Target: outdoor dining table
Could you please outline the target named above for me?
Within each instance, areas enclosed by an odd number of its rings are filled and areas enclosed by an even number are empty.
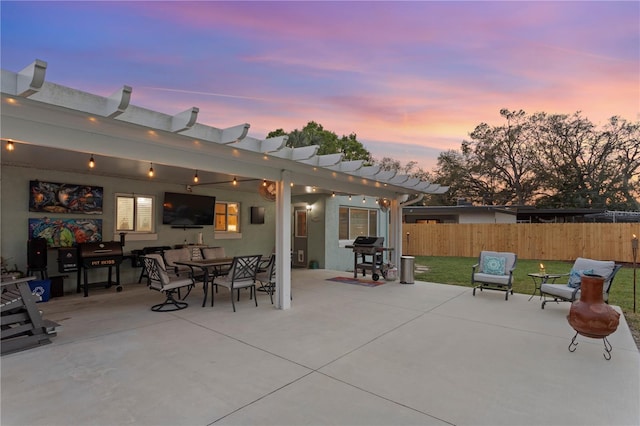
[[[194,268],[200,268],[203,272],[203,283],[204,297],[202,306],[203,308],[206,304],[208,293],[209,280],[211,279],[212,301],[214,296],[213,292],[214,288],[213,282],[216,277],[224,274],[224,270],[229,268],[233,262],[233,258],[219,258],[215,259],[201,259],[185,261],[176,261],[175,264],[187,266]]]

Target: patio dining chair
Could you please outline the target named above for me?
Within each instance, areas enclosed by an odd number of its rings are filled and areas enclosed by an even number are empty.
[[[201,252],[204,259],[222,259],[226,258],[225,247],[209,247],[207,248],[202,248]],[[215,268],[215,273],[219,276],[228,274],[230,268],[228,266],[226,267],[221,266]]]
[[[605,278],[603,286],[603,298],[604,302],[608,303],[608,296],[615,276],[622,266],[617,264],[613,261],[606,261],[596,260],[578,257],[575,261],[569,273],[563,274],[561,276],[567,276],[568,280],[566,284],[561,284],[549,283],[547,279],[543,279],[540,288],[541,293],[544,298],[541,305],[541,309],[544,309],[546,303],[551,301],[556,302],[572,302],[580,298],[580,291],[581,277],[586,274],[593,275],[597,275]]]
[[[258,307],[256,293],[256,277],[261,257],[261,255],[249,255],[247,256],[238,256],[234,257],[228,274],[223,276],[217,276],[212,283],[216,288],[220,286],[228,288],[230,293],[234,313],[235,311],[234,291],[235,289],[239,300],[239,290],[245,288],[250,288],[250,298],[254,299],[256,307]],[[213,290],[212,292],[212,307],[214,303]]]
[[[256,290],[266,292],[270,295],[271,304],[273,304],[273,295],[275,288],[275,280],[276,274],[275,263],[276,257],[275,253],[270,256],[268,263],[265,265],[261,265],[261,270],[257,273],[256,277],[256,281],[260,282],[260,287]]]
[[[163,258],[168,272],[172,271],[174,275],[178,276],[187,275],[191,272],[191,268],[189,266],[181,265],[176,264],[175,262],[186,261],[191,261],[191,253],[190,249],[186,248],[179,248],[177,249],[171,249],[163,251]]]
[[[188,303],[176,300],[175,295],[181,288],[188,288],[187,296],[196,283],[192,277],[182,276],[173,276],[168,273],[162,255],[158,254],[148,254],[142,257],[147,275],[149,288],[165,294],[166,300],[162,303],[151,306],[151,311],[162,312],[180,310],[188,307]]]
[[[473,292],[474,297],[478,287],[481,291],[484,289],[496,290],[505,292],[505,300],[508,300],[509,293],[513,294],[512,283],[513,285],[513,272],[516,266],[517,258],[517,254],[508,252],[481,251],[478,262],[472,266],[471,284],[474,285]]]

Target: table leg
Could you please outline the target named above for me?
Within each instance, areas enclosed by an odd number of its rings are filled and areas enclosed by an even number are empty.
[[[538,285],[538,284],[535,277],[531,277],[533,282],[534,282],[534,289],[532,294],[528,300],[529,301],[533,298],[537,290],[540,290],[540,288]],[[542,296],[541,291],[540,291],[540,295]]]
[[[204,297],[202,305],[203,308],[204,306],[205,308],[208,295],[208,279],[209,281],[208,273],[208,269],[206,268],[202,268],[204,273],[203,276],[203,283]]]

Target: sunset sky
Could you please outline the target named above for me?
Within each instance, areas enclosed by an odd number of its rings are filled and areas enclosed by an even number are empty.
[[[566,2],[455,2],[212,2],[21,2],[1,1],[1,68],[17,72],[38,58],[47,62],[47,81],[106,96],[127,84],[133,88],[132,104],[173,115],[193,106],[200,107],[199,122],[216,127],[227,127],[246,122],[252,124],[248,135],[263,139],[269,131],[300,129],[312,119],[340,135],[354,133],[375,158],[390,156],[404,163],[414,159],[425,170],[433,169],[440,151],[457,148],[478,123],[503,124],[499,109],[568,114],[579,111],[597,125],[616,115],[631,121],[640,121],[640,1]]]

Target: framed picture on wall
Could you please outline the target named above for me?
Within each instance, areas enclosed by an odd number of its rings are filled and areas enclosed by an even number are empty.
[[[47,246],[52,248],[65,247],[71,247],[77,244],[88,242],[98,242],[102,241],[102,219],[71,219],[49,218],[29,218],[29,239],[40,238],[44,238],[47,242]]]
[[[44,182],[36,180],[30,182],[29,207],[29,211],[34,212],[59,213],[92,214],[103,214],[103,187],[64,183]]]

